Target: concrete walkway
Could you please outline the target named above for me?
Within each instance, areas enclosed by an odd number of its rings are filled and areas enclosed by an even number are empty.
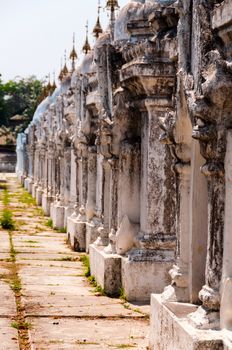
[[[66,243],[66,235],[53,230],[46,226],[48,219],[43,216],[41,210],[37,208],[25,191],[17,182],[16,177],[7,177],[7,183],[10,194],[10,202],[8,206],[13,213],[16,224],[16,230],[12,231],[0,230],[0,253],[0,350],[51,350],[76,349],[80,350],[131,349],[143,350],[147,349],[148,340],[149,322],[148,318],[149,306],[142,306],[130,304],[122,300],[103,296],[92,287],[84,275],[85,269],[81,261],[82,254],[72,252]],[[3,198],[3,191],[1,191],[1,199]],[[3,205],[1,200],[1,210]]]

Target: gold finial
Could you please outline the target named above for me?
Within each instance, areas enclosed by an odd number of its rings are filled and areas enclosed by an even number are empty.
[[[61,82],[63,78],[63,68],[62,57],[61,60],[61,68],[60,73],[58,77],[58,78]]]
[[[85,43],[82,49],[85,54],[87,54],[91,49],[88,38],[88,22],[87,20],[86,29],[86,38]]]
[[[68,71],[66,63],[66,51],[65,49],[64,55],[64,59],[65,61],[64,66],[62,71],[63,73],[63,77],[68,74]]]
[[[100,21],[100,8],[101,8],[100,4],[100,0],[98,0],[98,14],[97,21],[93,30],[93,33],[96,38],[97,39],[102,32],[103,32]]]
[[[76,61],[78,57],[75,49],[75,33],[73,33],[73,48],[71,52],[69,57],[72,62],[72,73],[75,69],[75,61]]]
[[[53,73],[53,82],[52,86],[53,92],[55,90],[57,86],[56,87],[55,76],[55,70]]]
[[[48,83],[46,87],[46,88],[48,95],[51,95],[52,91],[52,86],[50,80],[50,72],[48,75]]]

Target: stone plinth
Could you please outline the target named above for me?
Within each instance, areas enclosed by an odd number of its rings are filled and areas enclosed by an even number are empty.
[[[79,220],[78,217],[74,216],[74,217],[71,216],[67,218],[67,235],[72,248],[76,251],[85,252],[86,250],[86,222],[82,221]]]
[[[26,190],[31,194],[32,192],[33,180],[31,178],[27,177],[25,180],[24,185]]]
[[[44,212],[45,216],[49,216],[50,214],[51,205],[53,200],[52,201],[52,197],[45,193],[42,196],[42,208]]]
[[[218,331],[208,330],[200,330],[193,327],[189,324],[187,315],[197,310],[197,306],[192,304],[173,302],[163,304],[161,301],[161,296],[157,294],[152,294],[151,299],[151,318],[150,341],[150,349],[153,350],[215,350],[225,349],[223,347],[222,333]]]
[[[76,251],[77,250],[77,246],[75,246],[75,238],[77,222],[77,218],[76,216],[74,217],[71,216],[67,218],[67,238],[70,244],[72,249]]]
[[[163,291],[164,286],[170,283],[170,278],[167,272],[170,270],[172,263],[161,262],[151,261],[134,261],[124,257],[122,259],[122,286],[128,301],[149,301],[151,293],[155,291],[158,293]]]
[[[61,229],[65,227],[64,224],[64,220],[65,210],[64,206],[62,206],[58,204],[54,204],[52,207],[51,213],[51,217],[53,222],[53,227],[59,229]]]
[[[36,201],[37,205],[41,206],[42,205],[42,201],[43,191],[41,187],[38,187],[36,190]]]
[[[35,182],[32,186],[32,193],[31,193],[33,198],[36,198],[36,193],[38,186]]]
[[[121,286],[121,256],[114,254],[107,254],[103,251],[104,247],[99,247],[92,244],[89,246],[90,259],[91,275],[95,277],[97,282],[104,290],[108,295],[115,295],[119,294]]]
[[[90,244],[94,243],[98,237],[99,236],[98,227],[91,223],[86,223],[86,252],[89,252],[89,248]]]
[[[67,223],[68,217],[70,217],[73,212],[73,210],[74,210],[72,206],[65,206],[64,209],[64,227],[67,227]]]

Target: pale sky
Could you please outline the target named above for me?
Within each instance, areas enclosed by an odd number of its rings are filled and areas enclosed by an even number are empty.
[[[97,18],[97,12],[98,0],[0,0],[0,72],[4,81],[15,78],[16,76],[27,77],[31,75],[35,75],[40,79],[51,73],[55,70],[57,76],[60,70],[60,63],[61,59],[64,55],[64,49],[69,54],[72,47],[72,41],[73,31],[76,35],[76,47],[79,57],[81,57],[81,50],[85,40],[85,29],[86,21],[89,20],[89,41],[92,46],[94,42],[92,31]],[[101,22],[104,29],[108,22],[108,18],[106,9],[101,9]],[[130,0],[118,0],[120,7],[124,6]],[[101,6],[105,8],[106,0],[101,0]]]

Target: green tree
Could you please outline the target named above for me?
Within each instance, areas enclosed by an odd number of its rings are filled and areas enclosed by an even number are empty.
[[[37,106],[39,102],[39,98],[42,92],[42,82],[38,80],[34,75],[28,78],[20,78],[3,83],[0,74],[0,125],[3,125],[9,127],[11,124],[10,118],[16,115],[22,116],[23,121],[17,129],[20,131],[27,126],[30,121],[31,121]]]

